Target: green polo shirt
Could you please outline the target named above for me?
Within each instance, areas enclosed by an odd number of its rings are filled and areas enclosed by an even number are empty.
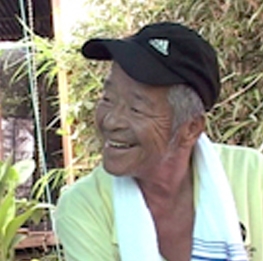
[[[64,248],[65,255],[67,261],[120,261],[117,237],[113,216],[112,187],[112,177],[106,173],[100,165],[90,174],[82,178],[75,183],[63,192],[58,204],[55,216],[56,229],[60,240]],[[219,154],[227,175],[235,200],[240,221],[244,227],[246,236],[244,243],[252,255],[251,261],[263,261],[263,155],[253,149],[236,146],[223,145],[216,144],[215,147]]]

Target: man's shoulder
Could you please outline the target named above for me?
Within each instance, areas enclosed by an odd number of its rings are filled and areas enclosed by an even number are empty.
[[[249,155],[253,155],[253,157],[256,157],[262,160],[263,156],[263,154],[259,152],[260,151],[253,148],[239,145],[232,145],[221,143],[214,143],[213,145],[215,149],[219,152],[226,153],[244,154]]]
[[[260,174],[263,179],[263,154],[261,153],[257,150],[252,148],[241,146],[236,145],[218,144],[214,144],[214,147],[218,153],[225,168],[235,172],[239,172],[240,173],[250,171],[250,175],[252,170],[256,176],[256,173]]]
[[[245,244],[248,250],[253,252],[253,260],[262,260],[263,255],[262,250],[262,244],[263,236],[262,232],[263,228],[263,173],[263,155],[255,149],[251,148],[221,144],[215,144],[215,148],[218,152],[225,170],[235,201],[240,222],[243,225],[242,230],[242,234],[246,235]]]
[[[104,169],[100,164],[99,166],[95,167],[91,172],[78,179],[75,183],[65,189],[71,192],[69,193],[80,193],[78,192],[84,193],[88,193],[97,191],[98,192],[106,192],[110,189],[111,185],[111,177]]]
[[[61,194],[58,204],[59,212],[63,212],[63,213],[74,210],[78,211],[82,210],[83,211],[96,211],[96,209],[104,208],[106,204],[107,206],[111,205],[111,187],[112,179],[110,175],[106,173],[102,166],[98,166],[90,173],[84,176],[79,179],[73,184],[64,188]]]

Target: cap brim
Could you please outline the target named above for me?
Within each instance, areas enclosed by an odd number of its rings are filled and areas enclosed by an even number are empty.
[[[128,39],[119,40],[105,39],[93,39],[88,41],[83,45],[82,49],[82,53],[86,58],[100,60],[112,60],[116,61],[129,76],[137,81],[145,84],[154,85],[170,85],[177,84],[186,83],[184,79],[172,72],[163,64],[157,59],[147,50],[146,50],[137,43]]]

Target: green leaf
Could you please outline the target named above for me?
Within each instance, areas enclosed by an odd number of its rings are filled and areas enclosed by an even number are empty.
[[[262,15],[263,5],[263,3],[251,17],[248,22],[247,26],[249,27],[247,28],[250,28],[255,20],[261,15]]]
[[[40,203],[34,206],[33,206],[27,210],[23,213],[16,217],[10,222],[9,223],[6,229],[6,236],[5,236],[3,244],[4,250],[5,251],[7,252],[10,247],[11,247],[12,241],[16,234],[19,228],[28,220],[29,220],[36,210],[41,209],[45,209],[50,207],[52,205],[48,204]]]
[[[30,220],[31,220],[33,221],[35,225],[39,224],[42,218],[45,214],[46,213],[44,209],[36,209],[34,213],[31,215]]]
[[[39,200],[44,193],[45,191],[45,187],[48,186],[49,183],[53,173],[49,172],[48,173],[44,175],[36,181],[31,191],[31,195],[36,199]]]
[[[12,239],[9,249],[13,249],[22,241],[26,238],[27,238],[27,236],[23,234],[16,234],[14,238]]]
[[[0,182],[5,182],[6,178],[6,174],[7,174],[9,167],[10,169],[11,163],[11,157],[9,157],[5,162],[1,162],[0,167]]]
[[[11,78],[10,81],[11,85],[12,84],[16,83],[20,81],[28,75],[26,74],[28,74],[26,70],[27,66],[27,62],[23,62],[15,72]]]
[[[13,219],[8,225],[6,229],[6,234],[4,238],[3,247],[6,253],[11,246],[11,243],[17,232],[20,227],[28,220],[35,210],[35,207],[33,207],[29,209],[22,214]]]
[[[242,128],[243,128],[251,123],[251,121],[244,121],[246,122],[241,122],[241,123],[227,130],[224,134],[222,138],[222,142],[225,142],[226,141]]]
[[[10,166],[11,159],[8,159],[7,161],[3,163],[0,167],[0,177],[1,175],[0,184],[0,201],[4,194],[9,192],[7,191],[11,191],[15,189],[17,185],[18,181],[18,176],[17,172],[13,169],[11,165]]]
[[[14,191],[11,191],[6,195],[4,199],[1,203],[0,212],[0,232],[3,234],[5,234],[5,230],[11,220],[13,220],[15,217],[16,208],[15,203],[15,198]]]
[[[28,160],[23,160],[18,162],[14,164],[13,168],[17,171],[19,178],[18,183],[19,185],[22,184],[28,180],[28,179],[33,173],[35,169],[35,161],[31,159],[26,159]]]

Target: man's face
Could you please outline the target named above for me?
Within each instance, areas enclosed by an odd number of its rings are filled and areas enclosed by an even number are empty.
[[[168,102],[167,97],[169,87],[155,87],[146,85],[138,82],[129,77],[120,67],[117,63],[113,63],[110,73],[105,81],[103,93],[101,99],[99,100],[96,112],[96,120],[98,129],[102,137],[103,143],[103,164],[105,169],[109,172],[115,175],[127,175],[136,177],[152,170],[157,167],[167,152],[169,143],[172,137],[172,118],[173,114],[172,109]]]

